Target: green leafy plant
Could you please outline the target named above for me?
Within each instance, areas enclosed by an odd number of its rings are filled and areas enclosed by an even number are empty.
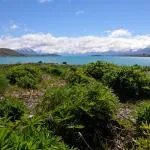
[[[8,79],[4,76],[0,75],[0,94],[4,94],[6,90],[8,87],[9,82]]]
[[[109,138],[106,136],[111,136],[111,131],[108,126],[115,113],[118,103],[117,97],[113,94],[112,94],[111,90],[95,82],[87,85],[77,84],[74,86],[68,86],[54,90],[47,91],[44,97],[43,101],[41,101],[40,109],[40,113],[44,112],[50,114],[50,118],[48,117],[45,122],[51,130],[54,130],[56,134],[62,136],[65,141],[70,145],[76,146],[81,149],[87,146],[83,140],[78,140],[82,135],[87,142],[94,148],[99,147],[103,148],[105,141],[102,137]],[[97,139],[93,139],[94,136]]]
[[[127,100],[133,99],[148,98],[150,97],[150,77],[144,72],[142,72],[141,68],[136,66],[128,67],[123,67],[105,63],[99,61],[95,63],[92,63],[86,66],[85,73],[90,76],[100,81],[107,86],[113,89],[115,93],[119,96],[120,100],[126,101]]]
[[[119,70],[115,71],[110,71],[110,72],[105,74],[102,79],[102,82],[113,89],[116,94],[121,98],[119,99],[129,99],[133,98],[137,99],[150,96],[150,90],[145,88],[146,87],[150,85],[150,78],[144,73],[139,70],[136,70],[132,68],[128,67],[123,67]]]
[[[20,66],[16,66],[12,67],[8,73],[7,77],[9,80],[11,84],[16,84],[20,87],[25,88],[36,88],[37,84],[40,82],[41,76],[40,70],[36,67],[35,67],[28,65],[18,65]]]
[[[133,148],[135,150],[149,150],[150,148],[150,124],[144,123],[142,123],[141,127],[140,125],[140,130],[139,137],[133,139],[134,143]]]
[[[17,122],[13,125],[9,126],[10,125],[2,126],[0,128],[0,149],[6,150],[10,149],[17,150],[35,150],[39,149],[44,150],[55,150],[53,149],[60,150],[69,150],[69,147],[64,144],[61,139],[62,138],[57,137],[54,135],[52,133],[42,126],[42,122],[38,119],[33,118],[27,119],[27,118],[25,119]],[[12,129],[15,128],[15,130]]]
[[[0,101],[0,117],[2,118],[6,118],[12,121],[14,121],[19,120],[24,113],[26,109],[25,108],[24,104],[19,100],[14,98],[4,98],[4,99]]]
[[[50,74],[56,76],[61,76],[63,72],[62,71],[58,66],[54,65],[52,66],[45,66],[41,67],[41,70],[48,74]]]
[[[150,122],[150,104],[148,103],[143,103],[145,104],[140,104],[142,105],[137,108],[137,113],[136,122],[138,126],[142,125],[142,123],[147,123],[149,126]]]
[[[91,78],[89,78],[84,75],[77,72],[70,72],[66,75],[65,79],[67,82],[67,83],[72,85],[79,84],[86,84],[90,83],[91,80],[92,82]]]
[[[91,63],[85,66],[85,72],[87,75],[92,77],[96,79],[101,81],[102,78],[104,74],[110,71],[115,69],[115,71],[118,67],[119,69],[119,66],[113,64],[100,61],[98,61],[94,63]]]

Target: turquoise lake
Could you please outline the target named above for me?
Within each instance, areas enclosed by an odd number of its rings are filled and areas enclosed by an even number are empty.
[[[40,61],[42,61],[44,63],[57,63],[61,64],[63,62],[67,62],[69,64],[78,64],[76,65],[91,63],[89,62],[94,62],[98,60],[109,62],[121,65],[132,65],[136,64],[146,66],[150,66],[150,57],[135,57],[117,56],[31,56],[29,57],[0,57],[0,64],[8,64],[25,63],[36,63]]]

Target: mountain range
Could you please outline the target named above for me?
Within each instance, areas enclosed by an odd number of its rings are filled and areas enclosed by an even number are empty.
[[[0,48],[0,56],[23,56],[23,54],[19,53],[16,51],[11,49],[5,48]]]
[[[58,54],[54,54],[54,53],[51,54],[47,53],[43,53],[39,51],[34,50],[30,48],[24,48],[15,50],[6,48],[0,48],[0,56],[60,56]]]
[[[106,52],[96,53],[89,53],[94,56],[102,55],[106,55],[117,56],[115,55],[124,56],[150,56],[150,48],[145,48],[143,49],[133,50],[129,50],[125,52],[121,51],[117,51],[111,50]]]
[[[34,50],[30,48],[25,48],[14,50],[6,48],[0,48],[0,56],[60,56],[57,54],[51,53],[53,54],[47,53],[43,53],[40,51]],[[87,53],[84,55],[90,55],[94,56],[103,55],[109,55],[116,56],[114,55],[125,56],[150,56],[150,48],[143,48],[145,49],[133,50],[129,50],[125,52],[116,51],[112,50],[105,52],[97,52]]]

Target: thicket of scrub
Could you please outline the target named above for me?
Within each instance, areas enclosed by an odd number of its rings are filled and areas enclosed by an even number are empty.
[[[85,72],[87,75],[92,77],[101,82],[107,86],[113,89],[115,93],[119,96],[120,100],[126,101],[131,99],[135,99],[135,100],[143,98],[149,98],[150,96],[150,76],[149,74],[141,70],[143,69],[137,66],[126,67],[124,66],[119,66],[112,64],[102,62],[98,61],[99,62],[88,64],[85,68]]]
[[[73,86],[68,86],[55,89],[48,90],[45,94],[43,99],[39,105],[40,111],[48,114],[46,118],[45,122],[49,129],[54,131],[57,135],[61,136],[68,145],[72,145],[81,149],[85,149],[87,146],[84,140],[94,149],[100,148],[98,149],[103,149],[107,146],[104,144],[108,141],[105,139],[110,140],[114,138],[114,134],[111,131],[112,120],[114,119],[115,114],[118,104],[118,100],[116,96],[112,93],[110,89],[107,88],[100,84],[94,82],[86,85],[79,85],[77,84]]]
[[[89,150],[89,149],[100,150],[114,149],[118,146],[117,142],[122,140],[122,136],[126,136],[132,131],[132,135],[128,141],[122,142],[122,148],[127,149],[150,149],[150,107],[148,99],[150,99],[150,82],[149,67],[134,66],[126,67],[98,61],[96,62],[81,66],[60,65],[52,64],[23,64],[2,66],[0,70],[0,94],[1,98],[0,103],[0,149],[29,150],[33,149],[66,150],[72,149]],[[134,115],[135,120],[132,124],[130,129],[126,126],[128,119],[124,118],[123,123],[116,118],[120,107],[130,100],[137,102],[141,99],[147,99],[147,102],[138,106]],[[35,90],[43,93],[36,101],[36,105],[33,107],[34,111],[27,107],[26,102],[23,98],[9,97],[9,93],[13,92],[13,89],[20,91],[20,87],[22,93]]]
[[[40,82],[40,78],[41,74],[39,69],[36,67],[29,65],[17,65],[19,66],[15,66],[10,69],[7,75],[7,77],[9,80],[11,84],[15,84],[19,86],[19,87],[26,88],[36,88],[38,83]]]

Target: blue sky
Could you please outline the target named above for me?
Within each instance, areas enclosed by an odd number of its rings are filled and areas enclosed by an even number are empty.
[[[15,24],[20,26],[20,30],[13,32],[13,34],[23,34],[27,30],[35,32],[49,32],[57,36],[70,36],[91,35],[98,35],[103,33],[104,31],[119,28],[125,28],[136,33],[145,34],[149,33],[150,29],[150,0],[54,0],[47,2],[40,3],[40,0],[0,0],[0,26],[4,28],[11,24]],[[1,34],[5,32],[1,28]]]
[[[103,41],[106,37],[108,38],[115,32],[121,31],[121,35],[123,32],[123,36],[129,34],[128,39],[137,39],[138,36],[146,36],[148,43],[146,43],[145,47],[150,46],[149,40],[150,28],[150,0],[0,0],[0,33],[1,41],[0,46],[5,46],[6,40],[4,42],[4,37],[10,38],[10,36],[14,38],[22,38],[22,36],[33,35],[37,36],[41,33],[46,39],[50,38],[50,35],[55,38],[67,37],[65,38],[74,37],[76,41],[80,39],[78,38],[83,38],[91,36],[95,38],[103,36]],[[95,46],[95,49],[100,49],[99,51],[105,48],[101,46]],[[38,48],[34,45],[31,46],[39,49],[43,47]],[[63,46],[57,49],[65,49]],[[67,48],[73,49],[73,46]],[[128,37],[124,37],[126,41]],[[14,48],[18,47],[10,45]],[[29,42],[29,48],[31,45]],[[132,49],[130,46],[128,49]]]

